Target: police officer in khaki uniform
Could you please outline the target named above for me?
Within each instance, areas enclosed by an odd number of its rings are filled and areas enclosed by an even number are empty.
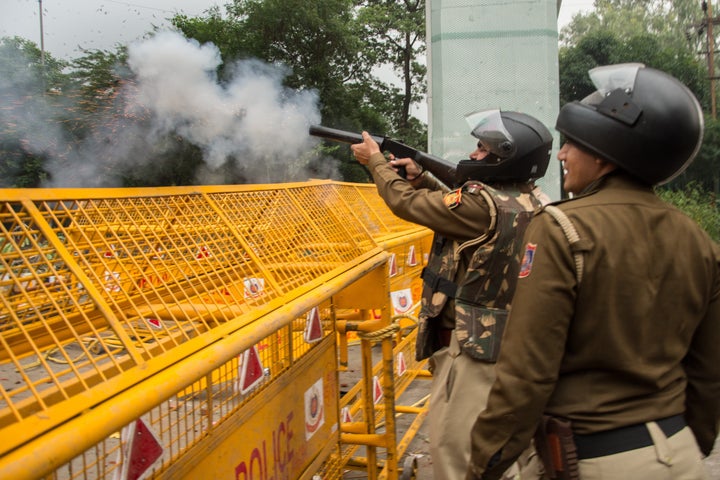
[[[712,451],[720,419],[720,248],[694,221],[656,196],[652,187],[670,180],[682,172],[697,154],[702,140],[704,116],[692,92],[673,77],[637,63],[600,67],[590,72],[598,91],[581,102],[571,102],[561,109],[555,126],[567,139],[557,155],[565,170],[563,186],[575,196],[556,205],[567,217],[578,234],[571,244],[556,220],[547,212],[536,214],[526,232],[524,257],[497,371],[485,411],[479,417],[472,431],[472,461],[466,479],[497,479],[531,440],[543,413],[567,423],[579,460],[576,465],[581,480],[708,479],[701,457]],[[581,255],[577,266],[573,254]]]
[[[367,133],[363,132],[364,143],[351,146],[359,162],[368,166],[382,198],[397,216],[432,229],[435,233],[432,250],[423,275],[423,291],[416,351],[418,359],[430,358],[430,366],[433,376],[429,411],[431,455],[435,480],[457,480],[465,476],[470,456],[470,429],[476,416],[482,409],[494,376],[494,366],[519,267],[522,234],[532,215],[542,205],[534,193],[534,180],[543,176],[548,165],[552,144],[552,135],[541,122],[526,114],[489,110],[468,115],[466,119],[478,143],[469,160],[460,161],[455,172],[461,186],[451,190],[407,158],[386,161],[377,144]],[[401,178],[395,171],[402,166],[406,168],[407,179]]]

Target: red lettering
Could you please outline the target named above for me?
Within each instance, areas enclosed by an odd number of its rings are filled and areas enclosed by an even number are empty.
[[[287,462],[289,465],[292,461],[294,452],[292,446],[292,439],[294,435],[290,424],[293,417],[293,412],[290,412],[287,416]]]
[[[267,442],[263,441],[263,460],[265,475],[263,476],[263,480],[268,480],[266,476],[270,473],[269,472],[267,468],[267,458],[266,443]]]
[[[281,478],[279,476],[278,467],[279,465],[282,472],[283,466],[281,461],[280,442],[280,432],[278,431],[276,436],[276,432],[273,432],[273,455],[275,460],[274,463],[274,477],[277,479]]]
[[[247,467],[244,461],[235,468],[235,478],[236,480],[240,480],[240,475],[243,474],[243,479],[246,480],[248,479],[248,476]]]
[[[267,441],[263,440],[261,446],[253,448],[249,461],[243,461],[235,467],[235,480],[290,480],[291,464],[295,453],[293,447],[294,432],[291,426],[294,415],[291,411],[286,418],[286,422],[280,422],[277,428],[272,433],[272,444],[270,449],[271,459],[267,455]]]
[[[273,431],[272,436],[272,440],[271,451],[273,458],[272,466],[273,472],[271,479],[274,480],[278,479],[277,462],[277,458],[278,458],[276,433],[277,432]]]
[[[251,454],[250,463],[250,479],[255,479],[254,469],[255,461],[256,459],[258,464],[259,472],[259,479],[263,479],[263,469],[261,455],[259,449],[255,448]]]

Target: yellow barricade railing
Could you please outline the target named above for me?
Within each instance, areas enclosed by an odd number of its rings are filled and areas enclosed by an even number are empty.
[[[362,438],[344,437],[343,408],[366,425],[362,433],[373,434],[378,423],[386,433],[378,443],[388,454],[381,476],[397,477],[397,456],[403,453],[407,438],[396,444],[393,421],[397,398],[424,366],[415,364],[411,340],[412,320],[404,321],[415,313],[419,296],[419,277],[429,244],[429,231],[393,217],[372,186],[323,181],[296,184],[132,189],[4,190],[0,194],[0,438],[0,478],[230,478],[338,478],[359,445],[368,445]],[[351,325],[367,334],[396,323],[403,330],[395,336],[361,338],[366,380],[357,392],[340,393],[337,374],[347,356],[346,315],[360,315]],[[378,378],[388,398],[379,406],[367,391]],[[369,366],[371,344],[382,343],[384,365]],[[401,353],[408,361],[407,375],[395,375],[393,364]],[[361,463],[377,464],[372,444]]]

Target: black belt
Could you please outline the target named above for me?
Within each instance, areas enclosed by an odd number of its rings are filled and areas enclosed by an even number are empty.
[[[584,435],[575,434],[574,438],[579,459],[586,459],[605,456],[645,447],[650,446],[653,442],[646,425],[643,423],[597,433]],[[670,437],[684,428],[686,423],[682,415],[677,415],[655,421],[664,433],[666,437]]]

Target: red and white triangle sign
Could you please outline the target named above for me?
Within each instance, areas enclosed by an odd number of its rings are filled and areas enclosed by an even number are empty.
[[[406,372],[407,368],[404,356],[404,354],[402,351],[397,353],[397,369],[396,367],[397,372],[396,372],[398,377],[403,375]]]
[[[141,480],[162,455],[163,449],[160,443],[154,433],[141,419],[137,419],[136,421],[124,427],[121,436],[123,445],[122,450],[122,464],[115,478],[121,480]]]
[[[408,266],[415,266],[418,264],[417,259],[416,253],[414,245],[411,245],[409,251],[407,259],[407,262]]]
[[[375,405],[383,399],[383,392],[382,387],[377,376],[373,376],[373,401]]]
[[[309,311],[306,316],[306,323],[304,333],[304,339],[306,343],[314,343],[321,340],[323,337],[323,330],[318,307],[315,307]]]
[[[345,423],[349,423],[353,421],[353,419],[350,413],[350,408],[346,406],[342,408],[341,413],[341,422]]]
[[[241,359],[241,371],[240,388],[241,394],[245,394],[255,388],[258,384],[262,382],[264,370],[258,352],[257,346],[253,346],[253,347],[243,352]]]
[[[212,257],[212,255],[209,250],[207,246],[203,245],[201,246],[200,246],[196,254],[196,259],[200,260],[200,259]]]
[[[154,318],[145,318],[146,323],[152,328],[154,329],[161,330],[163,326],[162,322],[160,319]]]
[[[398,269],[397,264],[396,257],[395,253],[392,253],[389,260],[389,277],[392,277],[397,275],[398,273]]]

